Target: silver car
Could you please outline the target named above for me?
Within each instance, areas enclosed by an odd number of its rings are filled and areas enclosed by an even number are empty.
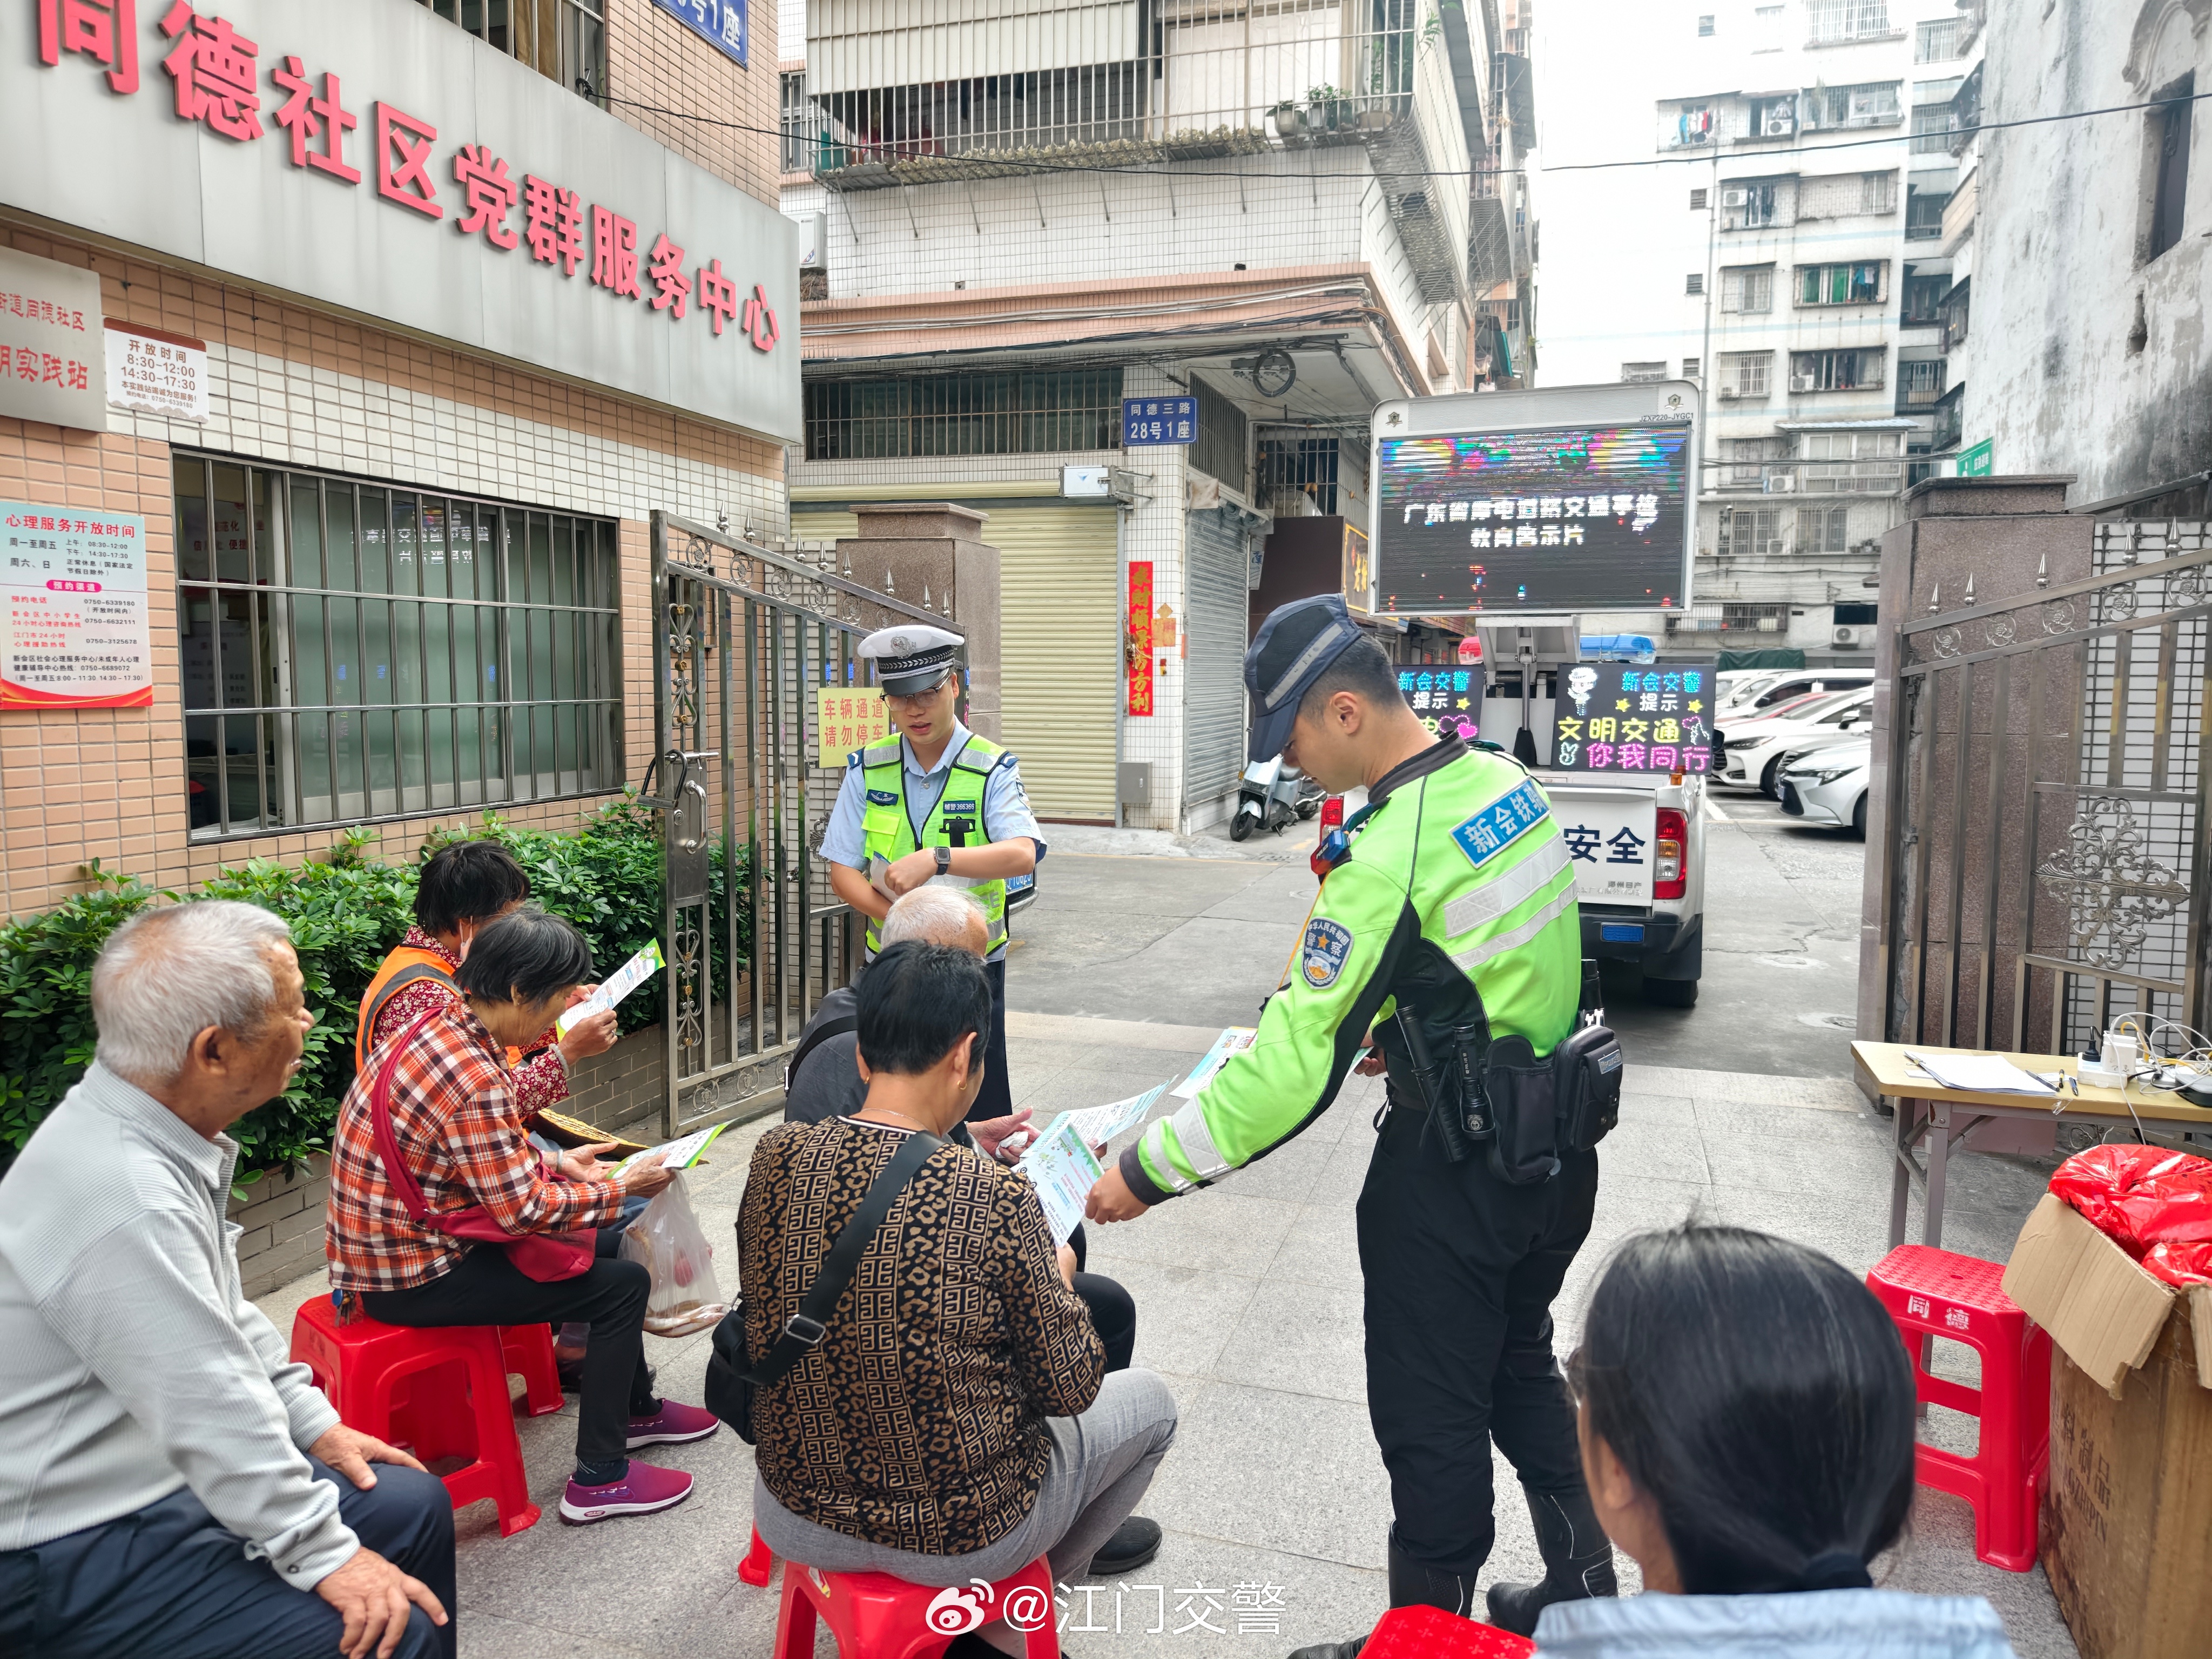
[[[1784,813],[1803,818],[1808,823],[1849,827],[1857,836],[1864,837],[1871,756],[1871,741],[1842,742],[1785,754],[1778,769],[1778,782]]]

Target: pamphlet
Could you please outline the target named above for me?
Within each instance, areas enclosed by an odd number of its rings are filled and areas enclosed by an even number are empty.
[[[1089,1146],[1103,1146],[1141,1121],[1168,1087],[1164,1082],[1142,1094],[1121,1101],[1066,1114],[1063,1120],[1073,1124],[1079,1137]]]
[[[727,1126],[718,1124],[677,1139],[650,1147],[622,1161],[617,1170],[627,1170],[631,1164],[645,1161],[658,1160],[669,1169],[679,1170],[690,1168],[701,1161],[705,1152]]]
[[[563,1037],[578,1021],[595,1012],[617,1006],[654,972],[665,966],[658,940],[648,943],[610,978],[601,983],[592,994],[562,1013],[556,1020],[556,1033]]]
[[[1250,1048],[1256,1040],[1256,1028],[1226,1027],[1211,1048],[1174,1092],[1175,1097],[1188,1100],[1196,1097],[1232,1054]]]
[[[1939,1056],[1908,1051],[1905,1057],[1942,1087],[1966,1091],[2012,1093],[2048,1097],[2057,1092],[2054,1085],[2039,1076],[2019,1068],[2002,1055],[1946,1054]]]
[[[1029,1177],[1037,1193],[1056,1244],[1064,1243],[1083,1218],[1088,1196],[1103,1173],[1102,1166],[1077,1129],[1072,1115],[1063,1115],[1024,1152],[1016,1168]]]

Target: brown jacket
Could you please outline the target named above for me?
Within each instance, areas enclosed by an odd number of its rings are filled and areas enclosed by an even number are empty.
[[[1094,1401],[1104,1370],[1103,1351],[1084,1304],[1061,1280],[1048,1225],[1027,1179],[965,1148],[945,1146],[911,1179],[872,1242],[819,1347],[755,1402],[758,1470],[772,1494],[790,1512],[860,1540],[927,1554],[965,1554],[997,1542],[1033,1509],[1050,1449],[1044,1419],[1079,1414]],[[906,1132],[834,1117],[817,1124],[785,1124],[764,1135],[755,1152],[738,1222],[749,1351],[763,1357],[817,1276],[823,1257]]]

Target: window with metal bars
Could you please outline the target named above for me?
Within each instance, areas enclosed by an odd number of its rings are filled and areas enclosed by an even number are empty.
[[[1338,512],[1339,441],[1336,438],[1262,437],[1258,441],[1258,492],[1263,504],[1272,502],[1289,491],[1304,495],[1311,503],[1313,514],[1332,516]]]
[[[814,381],[805,386],[805,454],[808,460],[1018,453],[1119,447],[1121,370],[1117,368],[1086,370],[965,374],[890,380]]]
[[[786,173],[808,171],[813,165],[815,147],[820,125],[819,112],[806,94],[805,70],[781,73],[781,169]]]
[[[1796,550],[1801,554],[1841,554],[1847,549],[1849,506],[1839,504],[1800,507],[1796,512]]]
[[[607,88],[605,0],[419,0],[421,3],[499,51],[506,52],[594,102],[604,101]]]
[[[388,484],[179,453],[174,465],[179,626],[190,823],[196,836],[239,835],[593,793],[621,780],[616,526],[609,521]]]
[[[1243,495],[1249,488],[1249,420],[1234,401],[1204,381],[1193,377],[1190,388],[1197,398],[1198,433],[1189,452],[1190,465]]]

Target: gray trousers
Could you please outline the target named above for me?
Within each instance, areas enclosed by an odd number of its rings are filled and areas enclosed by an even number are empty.
[[[975,1577],[995,1583],[1048,1554],[1056,1582],[1076,1582],[1086,1577],[1091,1559],[1134,1510],[1175,1437],[1178,1413],[1171,1393],[1158,1375],[1140,1368],[1107,1374],[1091,1407],[1077,1417],[1047,1419],[1052,1449],[1036,1504],[1024,1522],[994,1544],[966,1554],[932,1555],[873,1544],[815,1523],[785,1510],[757,1475],[753,1522],[763,1541],[779,1557],[828,1571],[877,1571],[925,1586],[957,1586]]]

